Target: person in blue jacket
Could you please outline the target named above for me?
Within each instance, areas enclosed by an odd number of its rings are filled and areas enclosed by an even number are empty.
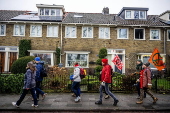
[[[34,107],[38,107],[38,103],[36,94],[35,93],[35,88],[36,84],[35,80],[36,70],[36,65],[32,63],[34,62],[28,62],[27,65],[26,70],[27,68],[27,70],[24,76],[24,84],[23,91],[18,101],[16,102],[12,102],[12,105],[18,108],[23,100],[24,100],[25,97],[28,92],[29,91],[30,91],[32,96],[34,100],[34,104],[31,105]]]
[[[36,89],[37,99],[39,99],[39,94],[41,94],[42,98],[42,100],[44,100],[47,93],[44,93],[41,89],[42,82],[43,80],[43,76],[42,78],[41,73],[43,68],[44,62],[42,61],[40,61],[40,57],[37,57],[33,60],[35,60],[37,72],[36,70],[36,78],[35,76],[36,84]]]

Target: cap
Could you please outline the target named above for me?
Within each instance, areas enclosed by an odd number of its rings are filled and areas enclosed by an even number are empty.
[[[40,57],[37,57],[33,60],[37,61],[40,61]]]

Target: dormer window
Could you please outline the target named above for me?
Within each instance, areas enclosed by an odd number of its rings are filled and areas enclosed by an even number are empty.
[[[125,19],[146,19],[146,11],[140,11],[130,10],[126,10],[125,13]]]
[[[62,10],[58,9],[54,9],[44,8],[40,8],[39,11],[39,15],[44,16],[61,16],[60,13],[61,15],[60,11]]]

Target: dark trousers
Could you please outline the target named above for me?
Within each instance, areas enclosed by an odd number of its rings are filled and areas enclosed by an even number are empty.
[[[16,103],[16,105],[18,105],[19,106],[24,99],[26,95],[28,92],[29,91],[30,91],[32,96],[34,100],[34,105],[38,105],[37,97],[35,92],[35,88],[32,88],[28,90],[27,89],[23,89],[23,91],[19,99]]]
[[[44,93],[41,89],[41,87],[42,81],[36,81],[36,89],[35,87],[36,91],[37,98],[39,98],[39,94],[44,95]]]
[[[73,82],[72,87],[73,92],[75,93],[76,97],[80,96],[80,82]]]
[[[141,93],[140,92],[140,82],[137,82],[136,88],[137,88],[138,95],[139,97]],[[146,92],[144,90],[143,94],[144,92],[144,97],[146,97]]]

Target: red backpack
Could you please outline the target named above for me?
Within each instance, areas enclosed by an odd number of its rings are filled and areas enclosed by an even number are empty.
[[[82,68],[80,68],[80,77],[81,79],[85,78],[86,74],[86,70]]]

